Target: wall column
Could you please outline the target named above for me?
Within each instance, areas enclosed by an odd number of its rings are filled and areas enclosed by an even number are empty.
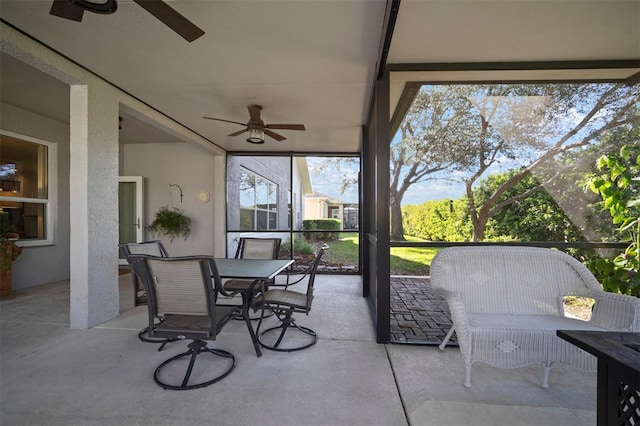
[[[70,318],[70,328],[89,328],[109,320],[119,315],[118,263],[118,250],[118,115],[119,103],[107,86],[97,85],[73,85],[70,89]]]

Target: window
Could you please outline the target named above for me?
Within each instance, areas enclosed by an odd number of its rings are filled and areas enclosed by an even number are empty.
[[[241,168],[240,173],[239,199],[240,201],[240,230],[273,230],[277,229],[277,196],[278,188],[276,184],[246,169]]]
[[[311,157],[293,154],[283,155],[250,155],[246,153],[227,154],[227,237],[226,244],[228,256],[233,256],[237,249],[239,237],[282,238],[281,258],[299,259],[301,266],[323,241],[334,247],[333,256],[329,255],[327,262],[321,269],[331,269],[332,273],[358,273],[360,269],[358,220],[359,214],[359,178],[360,160],[356,154],[326,155],[322,157]],[[342,228],[316,229],[314,219],[328,219],[327,200],[336,209]]]
[[[50,143],[5,131],[0,131],[0,226],[12,233],[17,235],[22,245],[38,245],[52,242],[52,228],[51,207],[53,196],[53,177],[55,145]]]

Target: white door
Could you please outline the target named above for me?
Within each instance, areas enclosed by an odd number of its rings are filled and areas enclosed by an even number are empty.
[[[144,226],[143,219],[143,176],[119,176],[119,243],[142,242]],[[126,261],[120,253],[119,265],[127,265]]]

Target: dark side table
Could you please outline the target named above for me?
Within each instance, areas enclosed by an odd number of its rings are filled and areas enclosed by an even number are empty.
[[[597,357],[598,362],[597,381],[597,422],[598,426],[621,425],[640,425],[640,333],[595,331],[557,330],[557,336]]]

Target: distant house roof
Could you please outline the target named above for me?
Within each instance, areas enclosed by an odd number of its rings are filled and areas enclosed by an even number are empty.
[[[332,204],[345,204],[342,200],[334,198],[326,194],[318,192],[314,192],[305,196],[308,198],[312,198],[323,199]]]

